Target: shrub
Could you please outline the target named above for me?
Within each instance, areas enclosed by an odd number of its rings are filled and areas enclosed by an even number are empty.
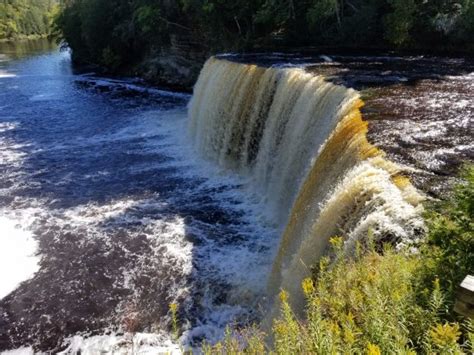
[[[426,214],[426,219],[429,230],[426,244],[422,249],[425,268],[423,275],[424,284],[428,285],[433,279],[438,278],[441,286],[446,295],[448,304],[452,306],[456,288],[468,274],[474,274],[474,164],[464,168],[461,175],[463,181],[454,190],[452,196],[446,200],[432,204]]]

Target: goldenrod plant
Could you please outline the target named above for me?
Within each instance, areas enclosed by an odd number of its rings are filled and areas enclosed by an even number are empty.
[[[178,304],[176,303],[172,303],[169,305],[170,313],[171,311],[172,331],[173,337],[174,337],[176,341],[179,337],[179,333],[178,316]]]

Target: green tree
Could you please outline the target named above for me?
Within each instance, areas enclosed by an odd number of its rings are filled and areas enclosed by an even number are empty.
[[[461,176],[464,181],[457,186],[453,194],[448,200],[437,203],[430,209],[426,216],[429,229],[428,242],[424,250],[427,268],[428,282],[434,278],[439,279],[441,286],[446,292],[448,303],[453,305],[456,288],[468,274],[474,274],[474,165],[465,168]]]
[[[415,15],[417,8],[414,0],[390,0],[389,3],[392,10],[384,18],[384,36],[389,42],[397,46],[403,45],[411,40],[410,32],[413,26],[415,19]]]
[[[391,48],[447,48],[474,49],[472,42],[474,35],[474,0],[244,0],[227,1],[222,0],[61,0],[62,11],[56,22],[56,28],[73,50],[74,58],[103,65],[111,69],[131,66],[152,53],[159,53],[170,46],[176,38],[188,38],[210,52],[253,49],[261,47],[287,47],[320,45]],[[21,22],[10,16],[4,17],[0,31],[12,33],[22,31]],[[29,23],[37,23],[36,16],[30,16]],[[3,0],[4,4],[10,5],[11,0]],[[37,27],[27,31],[39,31]]]
[[[57,11],[58,3],[56,0],[0,0],[0,39],[13,39],[26,36],[45,36],[50,34],[53,13]]]

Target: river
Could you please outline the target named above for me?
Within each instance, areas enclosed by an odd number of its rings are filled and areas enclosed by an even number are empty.
[[[259,206],[241,188],[242,180],[200,159],[188,143],[186,124],[186,109],[190,95],[148,88],[138,81],[101,78],[92,73],[78,74],[72,70],[69,52],[61,52],[53,45],[40,41],[0,47],[0,251],[5,256],[0,273],[0,350],[33,346],[36,350],[93,349],[109,349],[119,343],[124,350],[138,342],[143,347],[174,349],[168,331],[170,303],[177,303],[184,332],[182,342],[190,344],[203,338],[218,340],[228,322],[248,322],[256,317],[254,309],[263,291],[277,241],[275,228],[255,211]],[[94,338],[85,345],[81,333]]]

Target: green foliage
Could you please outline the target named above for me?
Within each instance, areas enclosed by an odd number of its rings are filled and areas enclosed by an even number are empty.
[[[190,38],[208,52],[251,49],[262,46],[269,47],[319,45],[356,46],[375,46],[393,48],[443,47],[468,49],[474,50],[472,40],[474,33],[474,1],[470,0],[257,0],[175,0],[63,0],[63,9],[56,21],[56,28],[73,50],[76,59],[105,65],[112,69],[130,65],[140,61],[146,55],[169,47],[175,37]],[[103,54],[107,46],[107,54],[113,53],[113,60]]]
[[[56,0],[2,0],[0,3],[0,39],[14,39],[22,37],[35,36],[44,36],[50,33],[52,18],[57,10],[58,5]]]
[[[178,306],[176,303],[172,303],[169,305],[170,313],[171,311],[172,325],[172,330],[173,336],[175,340],[178,340],[179,336],[178,314]]]
[[[464,181],[455,188],[453,194],[448,200],[434,204],[426,216],[429,229],[427,244],[422,250],[424,257],[426,269],[425,285],[431,280],[437,278],[446,294],[448,304],[453,304],[455,289],[467,274],[474,274],[474,165],[465,168],[461,175]]]
[[[162,26],[162,22],[160,21],[161,13],[160,8],[149,5],[144,5],[136,8],[134,12],[133,20],[137,27],[140,33],[144,35],[151,35],[154,31]]]
[[[474,1],[466,0],[459,17],[459,25],[456,31],[456,38],[461,41],[469,36],[472,38],[472,34],[474,33]],[[471,50],[474,45],[471,40]]]
[[[73,49],[73,59],[100,64],[113,71],[118,69],[125,63],[131,60],[135,47],[142,41],[139,35],[143,33],[136,23],[136,19],[133,15],[135,11],[131,2],[124,0],[78,0],[69,2],[55,19],[55,28]],[[137,8],[141,5],[137,3]]]
[[[443,321],[438,314],[438,308],[444,306],[439,287],[434,284],[431,294],[433,307],[424,307],[418,303],[417,273],[420,269],[420,261],[414,256],[408,257],[387,249],[383,256],[371,250],[363,256],[349,261],[341,259],[329,268],[322,262],[318,280],[306,279],[302,286],[307,297],[307,316],[304,322],[298,320],[294,315],[288,303],[288,295],[283,291],[280,296],[281,308],[281,317],[275,321],[272,331],[273,340],[270,353],[281,354],[303,353],[308,354],[413,354],[417,353],[432,354],[437,353],[441,354],[450,353],[455,354],[468,353],[470,349],[469,344],[460,344],[461,336],[472,337],[472,331],[462,328],[459,323]],[[212,347],[206,346],[204,350],[206,354],[241,353],[256,353],[238,342],[236,337],[228,337],[224,342]],[[252,339],[252,349],[259,343],[260,349],[265,349],[265,337],[256,335],[244,339],[243,344],[250,343],[247,339]]]
[[[415,0],[391,0],[390,4],[393,9],[390,13],[385,16],[384,20],[385,34],[385,38],[391,43],[398,46],[408,43],[411,37],[410,34],[415,19],[416,7]]]
[[[387,11],[385,7],[386,1],[370,0],[359,1],[327,0],[313,0],[307,12],[307,17],[311,34],[324,44],[327,43],[341,45],[367,45],[375,43],[382,44],[381,40],[383,33],[381,18]]]
[[[408,353],[412,348],[410,340],[413,324],[411,320],[414,315],[424,316],[423,312],[414,301],[416,297],[414,282],[414,271],[417,265],[416,261],[388,251],[383,256],[371,251],[360,259],[345,261],[341,257],[329,270],[322,264],[317,282],[306,280],[302,286],[307,296],[308,308],[308,325],[300,324],[294,329],[285,326],[296,321],[292,314],[288,312],[286,300],[282,299],[282,319],[275,321],[276,343],[276,353],[284,353],[278,341],[285,343],[285,338],[297,336],[298,340],[293,342],[299,344],[299,350],[317,354],[336,353],[362,353],[369,350],[385,353]]]
[[[310,24],[314,26],[323,24],[329,20],[330,21],[336,16],[340,16],[341,9],[339,0],[321,0],[317,1],[314,1],[312,5],[308,10],[307,16]],[[340,17],[339,21],[337,25],[340,26]]]
[[[474,243],[473,222],[474,200],[474,166],[469,166],[463,173],[464,182],[455,188],[453,196],[449,200],[430,208],[427,218],[429,229],[426,242],[418,253],[396,252],[389,247],[385,247],[382,254],[377,252],[375,246],[369,242],[366,251],[359,244],[354,258],[347,258],[344,253],[342,238],[333,238],[331,242],[334,251],[331,259],[327,257],[322,259],[316,275],[304,281],[302,287],[307,299],[306,318],[302,321],[296,318],[288,302],[289,295],[283,291],[280,295],[280,317],[274,321],[269,349],[265,347],[269,339],[255,330],[248,335],[232,335],[228,332],[225,342],[203,348],[206,354],[258,354],[262,353],[289,354],[295,353],[316,354],[464,354],[473,353],[474,335],[474,321],[454,316],[450,308],[454,289],[467,274],[474,271]]]

